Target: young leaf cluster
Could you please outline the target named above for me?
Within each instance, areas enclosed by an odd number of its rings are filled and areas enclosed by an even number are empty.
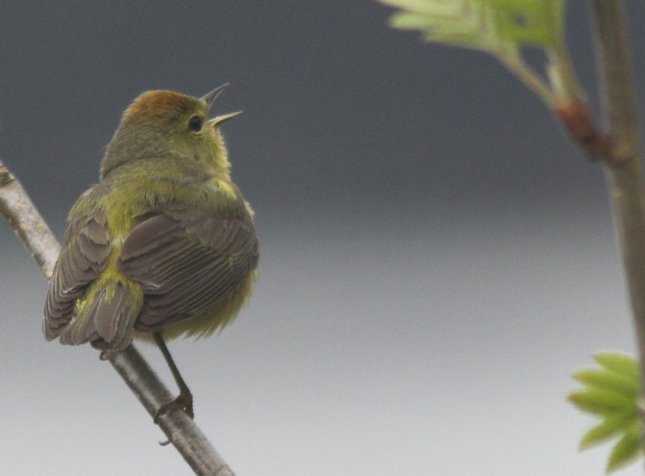
[[[639,414],[639,397],[640,389],[638,364],[633,358],[621,354],[611,353],[594,354],[594,360],[598,363],[599,367],[577,371],[572,377],[584,387],[571,393],[568,398],[570,402],[582,411],[592,414],[600,420],[598,424],[592,427],[581,439],[580,448],[585,449],[612,439],[617,440],[612,449],[607,464],[607,471],[612,472],[635,460],[640,454],[640,438],[643,430]]]
[[[378,0],[382,3],[400,9],[391,18],[391,25],[395,28],[420,31],[425,41],[439,43],[488,52],[496,57],[543,100],[551,108],[555,102],[570,100],[577,89],[565,51],[563,31],[564,25],[565,0]],[[542,50],[548,59],[545,68],[547,82],[522,59],[521,50],[526,47]]]

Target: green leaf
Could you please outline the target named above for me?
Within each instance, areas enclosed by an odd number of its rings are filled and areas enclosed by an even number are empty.
[[[421,13],[430,14],[434,13],[438,9],[440,5],[437,5],[436,2],[430,2],[426,0],[383,0],[382,3],[387,4],[394,7],[416,11]]]
[[[432,28],[432,22],[427,19],[426,17],[414,14],[406,13],[397,13],[392,15],[390,22],[394,28],[403,29],[424,30]]]
[[[392,24],[395,28],[421,30],[425,40],[431,42],[440,42],[456,46],[487,50],[494,54],[505,54],[509,51],[525,46],[529,46],[551,50],[558,48],[562,41],[562,32],[565,0],[379,0],[383,3],[403,10],[392,18]]]
[[[607,472],[613,472],[631,462],[641,454],[641,441],[643,430],[639,405],[640,399],[640,378],[637,360],[623,354],[605,352],[593,355],[600,368],[582,370],[574,373],[574,378],[583,385],[583,389],[571,393],[568,398],[579,409],[601,417],[601,421],[583,436],[580,443],[580,448],[585,449],[613,438],[619,438],[610,453],[607,465]]]
[[[581,410],[601,416],[610,415],[614,416],[619,415],[631,416],[637,413],[637,408],[635,400],[623,397],[614,392],[600,389],[592,388],[573,392],[568,397],[569,401]]]
[[[574,373],[573,378],[587,387],[609,391],[621,396],[631,399],[635,401],[638,397],[639,391],[639,384],[637,379],[625,377],[625,376],[606,369],[591,369],[587,370],[582,370]]]
[[[419,31],[425,41],[487,52],[497,58],[549,107],[555,109],[558,104],[576,102],[581,95],[566,51],[564,35],[565,0],[376,0],[397,9],[390,21],[394,28]],[[542,50],[545,54],[544,74],[539,74],[534,67],[528,64],[522,54],[525,48]]]
[[[612,472],[617,470],[632,462],[641,454],[640,447],[640,425],[636,421],[621,438],[613,448],[610,454],[607,465],[607,472]]]
[[[593,356],[596,361],[602,366],[630,379],[636,379],[637,382],[639,378],[639,364],[633,357],[623,354],[608,352],[604,352],[602,353],[598,353]]]
[[[599,424],[591,428],[582,438],[580,444],[580,449],[583,450],[604,442],[622,433],[624,434],[637,416],[615,416],[606,418]]]

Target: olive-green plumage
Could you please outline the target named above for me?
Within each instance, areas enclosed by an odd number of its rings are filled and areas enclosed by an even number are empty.
[[[85,192],[70,211],[63,246],[51,280],[45,304],[44,333],[49,340],[57,337],[65,344],[91,343],[96,347],[111,351],[123,350],[136,336],[145,336],[163,329],[163,336],[171,338],[181,334],[198,336],[207,335],[227,324],[236,314],[250,293],[258,260],[258,247],[251,210],[230,177],[226,148],[219,130],[220,124],[236,114],[207,119],[209,109],[222,88],[218,88],[202,100],[170,91],[150,91],[142,94],[126,110],[102,160],[100,182]]]

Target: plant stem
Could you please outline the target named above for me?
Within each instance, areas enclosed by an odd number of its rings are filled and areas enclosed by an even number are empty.
[[[14,229],[19,238],[32,255],[46,277],[50,279],[60,250],[60,246],[19,182],[0,160],[0,216],[6,219]],[[171,442],[197,475],[235,476],[194,422],[182,410],[171,410],[159,417],[158,424]],[[108,359],[153,418],[161,405],[173,399],[172,395],[132,344],[122,352],[111,355]]]
[[[56,260],[60,251],[60,246],[47,225],[28,197],[22,186],[9,171],[7,167],[0,160],[0,214],[11,226],[20,240],[30,253],[47,279],[51,278]]]
[[[511,55],[498,56],[498,57],[502,64],[540,98],[548,108],[554,108],[555,98],[553,93],[534,71],[531,70],[523,61],[519,55],[515,54]]]
[[[608,154],[603,163],[626,275],[636,331],[640,356],[641,384],[641,402],[645,388],[645,201],[641,176],[640,155],[634,95],[629,57],[626,25],[622,2],[617,0],[593,0],[592,16],[594,21],[598,69],[602,83],[601,94],[609,141]],[[645,413],[642,419],[645,425]],[[645,450],[645,438],[642,444]]]

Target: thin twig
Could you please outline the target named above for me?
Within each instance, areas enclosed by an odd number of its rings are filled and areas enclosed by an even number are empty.
[[[28,197],[22,186],[9,171],[5,165],[0,160],[0,214],[12,227],[20,240],[30,253],[47,279],[51,278],[56,260],[60,251],[60,246],[47,225]]]
[[[519,54],[513,54],[511,55],[500,55],[498,57],[502,64],[540,98],[548,108],[552,108],[555,101],[555,97],[553,93],[541,78],[524,62]]]
[[[5,165],[0,160],[0,214],[13,228],[21,241],[32,255],[46,277],[50,279],[60,250],[60,246],[17,179],[13,176]],[[194,422],[182,410],[172,409],[158,417],[158,425],[197,475],[235,476],[233,473]],[[154,417],[161,405],[173,399],[173,396],[135,348],[132,344],[125,351],[113,354],[109,358],[110,362],[143,405],[150,415]]]
[[[605,165],[605,172],[629,290],[640,354],[641,392],[645,391],[645,200],[641,175],[640,155],[636,114],[625,19],[621,1],[593,0],[593,18],[599,74],[602,80],[602,98],[609,140]],[[642,418],[645,424],[645,413]],[[645,449],[645,438],[642,445]]]

